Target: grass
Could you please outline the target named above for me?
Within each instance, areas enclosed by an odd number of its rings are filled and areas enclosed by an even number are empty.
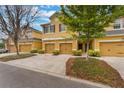
[[[104,61],[93,58],[89,58],[89,60],[87,60],[84,58],[71,58],[67,61],[66,66],[66,75],[75,77],[88,80],[97,82],[110,85],[112,87],[124,87],[124,81],[121,77],[119,73],[113,68],[105,62]]]
[[[14,55],[5,56],[0,58],[0,61],[3,61],[4,62],[13,60],[26,58],[28,57],[35,56],[37,54],[25,53],[27,54],[22,54],[18,55],[14,54]]]

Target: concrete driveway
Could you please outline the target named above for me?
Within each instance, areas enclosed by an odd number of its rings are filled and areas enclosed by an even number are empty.
[[[45,72],[49,72],[51,73],[65,75],[65,64],[69,57],[71,57],[71,55],[61,55],[55,56],[48,54],[42,54],[44,55],[37,54],[39,55],[23,59],[15,60],[4,63],[7,64],[15,66],[24,68],[40,70]]]
[[[101,57],[100,59],[104,60],[110,65],[118,71],[123,79],[124,79],[124,57]]]

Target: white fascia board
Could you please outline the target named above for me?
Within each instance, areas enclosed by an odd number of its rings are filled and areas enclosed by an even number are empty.
[[[54,40],[64,40],[66,38],[46,38],[42,39],[42,41]]]
[[[120,42],[124,41],[124,39],[120,39],[116,40],[100,40],[97,42]]]

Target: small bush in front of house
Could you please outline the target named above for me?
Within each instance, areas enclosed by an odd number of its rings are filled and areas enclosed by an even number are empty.
[[[55,50],[51,53],[53,53],[53,55],[59,55],[60,53],[60,51],[59,50]]]
[[[46,52],[44,50],[40,49],[38,51],[39,54],[44,54]]]
[[[36,49],[34,49],[29,52],[31,53],[37,53],[39,51]]]
[[[89,56],[93,56],[94,54],[94,50],[89,50],[88,53]]]
[[[100,57],[100,52],[98,51],[93,50],[89,50],[88,53],[89,56],[98,57]]]
[[[82,56],[82,50],[75,50],[72,52],[74,56]]]

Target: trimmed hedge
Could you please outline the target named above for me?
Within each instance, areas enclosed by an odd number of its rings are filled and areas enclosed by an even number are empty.
[[[100,57],[100,52],[98,51],[93,50],[89,50],[88,53],[89,56],[98,57]]]
[[[40,49],[38,51],[39,54],[44,54],[46,52],[44,50]]]
[[[76,50],[72,52],[74,56],[82,56],[82,50]]]
[[[34,49],[29,52],[31,53],[37,53],[39,51],[36,49]]]
[[[55,50],[51,53],[53,53],[53,55],[59,55],[60,53],[60,51],[59,50]]]

